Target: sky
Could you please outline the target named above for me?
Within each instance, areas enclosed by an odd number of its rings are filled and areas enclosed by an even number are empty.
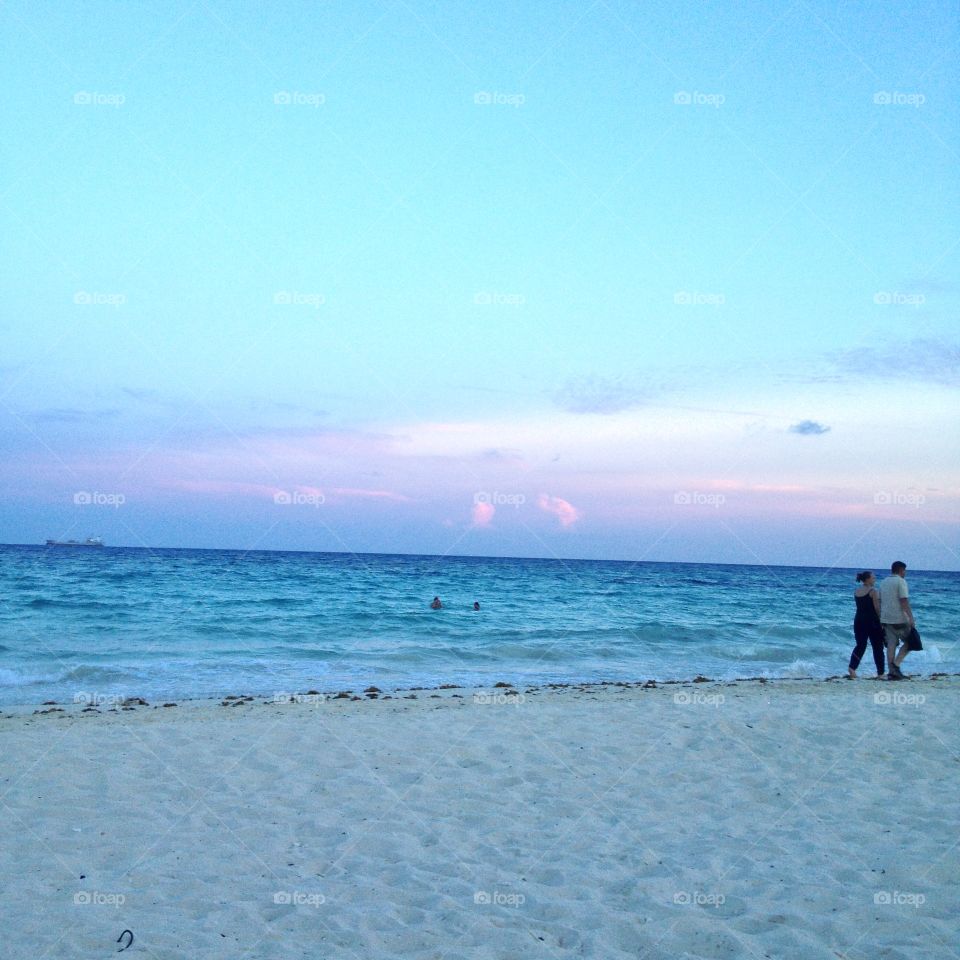
[[[13,0],[0,7],[1,142],[0,155],[0,543],[101,535],[110,545],[498,555],[786,564],[960,569],[960,399],[957,4],[940,3],[450,2],[88,3]]]

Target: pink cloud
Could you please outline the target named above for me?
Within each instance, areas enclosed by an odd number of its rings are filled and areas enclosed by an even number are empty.
[[[537,501],[539,508],[558,517],[562,527],[568,527],[577,522],[581,517],[580,511],[566,500],[546,494],[540,494]]]
[[[472,514],[472,521],[474,526],[481,527],[489,527],[497,509],[491,503],[485,502],[476,502],[473,507]]]

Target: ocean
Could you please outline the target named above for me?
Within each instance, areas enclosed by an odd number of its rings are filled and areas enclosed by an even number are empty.
[[[171,700],[245,693],[268,696],[316,690],[324,692],[377,686],[384,690],[452,684],[486,688],[499,681],[517,684],[710,678],[826,676],[844,674],[852,645],[854,570],[707,564],[206,550],[0,546],[0,705],[97,701],[126,696]],[[959,672],[960,572],[908,571],[911,599],[925,647],[905,663],[907,673]],[[869,648],[860,673],[874,673]],[[441,596],[443,610],[428,608],[433,595]]]

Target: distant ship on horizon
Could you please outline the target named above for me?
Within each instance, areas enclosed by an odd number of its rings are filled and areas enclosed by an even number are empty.
[[[46,546],[82,547],[103,547],[104,543],[103,539],[98,537],[89,537],[83,541],[72,539],[66,540],[46,539]]]

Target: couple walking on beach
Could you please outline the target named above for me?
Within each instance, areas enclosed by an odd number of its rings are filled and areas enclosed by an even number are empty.
[[[921,650],[922,646],[909,600],[909,591],[906,580],[906,563],[896,560],[891,566],[891,573],[876,587],[876,578],[870,570],[857,574],[858,586],[854,594],[856,606],[854,625],[855,647],[850,659],[848,675],[853,680],[869,640],[871,645],[878,678],[884,677],[884,657],[886,652],[888,668],[886,672],[888,680],[899,680],[905,678],[899,667],[910,650]]]

